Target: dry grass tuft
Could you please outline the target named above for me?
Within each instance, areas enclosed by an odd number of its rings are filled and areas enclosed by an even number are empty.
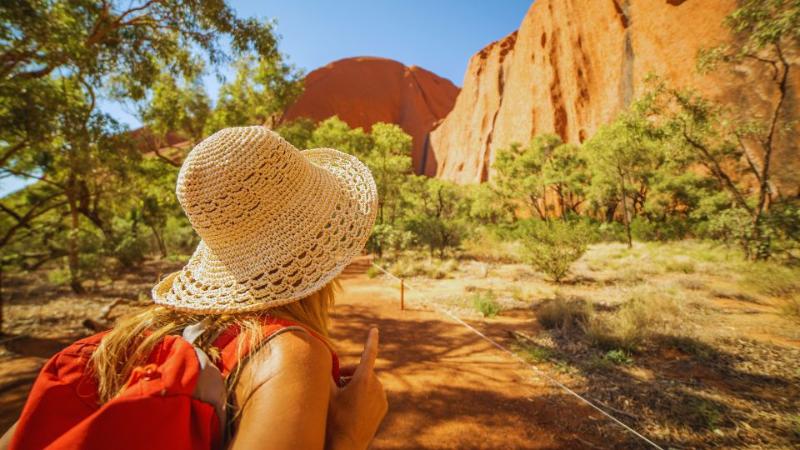
[[[584,299],[567,299],[556,293],[555,298],[542,304],[536,312],[538,322],[544,327],[548,329],[552,329],[569,330],[577,328],[583,328],[589,320],[593,313],[590,305]]]
[[[684,316],[682,306],[670,291],[660,290],[650,286],[643,286],[632,291],[626,300],[617,310],[605,315],[593,314],[586,325],[586,334],[592,344],[604,349],[623,349],[629,351],[638,351],[654,337],[661,335],[680,333]]]

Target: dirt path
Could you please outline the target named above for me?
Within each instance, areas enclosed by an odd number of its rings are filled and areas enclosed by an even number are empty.
[[[615,448],[637,446],[624,433],[609,426],[600,415],[568,396],[536,379],[532,372],[467,329],[431,311],[399,309],[398,289],[382,280],[370,279],[360,273],[358,263],[342,276],[343,293],[337,299],[333,335],[344,363],[357,363],[367,328],[373,324],[381,329],[381,343],[377,369],[388,392],[389,411],[372,448],[531,448]]]

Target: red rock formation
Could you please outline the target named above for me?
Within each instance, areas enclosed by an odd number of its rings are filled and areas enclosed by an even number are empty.
[[[535,134],[555,132],[568,142],[582,142],[610,120],[644,89],[647,75],[657,74],[674,86],[692,86],[711,97],[745,105],[755,114],[766,115],[779,92],[768,79],[771,75],[765,67],[750,67],[733,73],[722,71],[701,77],[694,68],[699,48],[714,46],[730,38],[722,19],[736,7],[736,0],[701,1],[651,0],[536,0],[529,10],[518,31],[486,47],[471,58],[461,92],[452,111],[430,135],[429,144],[437,165],[436,176],[464,183],[483,181],[490,178],[495,152],[513,142],[527,143]],[[775,155],[775,177],[792,191],[796,190],[800,160],[797,156],[798,133],[782,145],[783,153]],[[792,94],[783,111],[797,118],[800,105],[800,70],[795,67],[789,90]],[[797,54],[792,54],[793,62],[798,63]]]
[[[309,73],[305,80],[305,90],[299,99],[288,108],[283,118],[284,122],[305,116],[319,122],[335,114],[352,127],[362,127],[368,131],[372,124],[379,122],[396,123],[413,137],[412,163],[418,173],[425,173],[425,138],[436,122],[444,117],[452,108],[459,90],[453,83],[426,70],[415,66],[407,67],[396,61],[382,58],[358,57],[336,61]],[[436,166],[432,163],[426,172],[433,174]]]

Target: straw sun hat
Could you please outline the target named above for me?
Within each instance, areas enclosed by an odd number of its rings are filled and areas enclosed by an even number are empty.
[[[316,149],[300,151],[276,134],[263,126],[222,129],[195,146],[181,166],[176,189],[178,200],[201,241],[185,267],[161,281],[151,290],[155,302],[174,309],[202,313],[230,313],[260,310],[296,301],[320,289],[337,275],[362,249],[369,235],[376,216],[377,194],[374,180],[368,168],[355,157],[332,149]]]

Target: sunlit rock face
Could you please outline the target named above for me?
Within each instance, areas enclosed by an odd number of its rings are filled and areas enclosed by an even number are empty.
[[[730,35],[722,19],[736,7],[736,0],[591,0],[537,0],[528,11],[518,31],[486,47],[471,58],[455,108],[430,134],[428,150],[435,162],[437,176],[462,183],[474,183],[491,179],[491,166],[497,150],[514,142],[527,143],[533,135],[555,132],[568,142],[581,142],[592,136],[599,126],[610,121],[645,89],[648,74],[657,74],[673,86],[691,86],[703,93],[732,105],[745,106],[756,116],[769,117],[778,94],[770,69],[763,65],[747,65],[734,71],[723,69],[708,75],[701,75],[695,70],[698,49],[714,46],[728,40]],[[773,162],[775,179],[785,195],[797,195],[800,166],[797,125],[788,137],[783,140]],[[789,96],[783,110],[784,116],[798,117],[800,84],[797,49],[790,51],[794,74],[789,83]]]
[[[376,122],[387,122],[397,124],[413,137],[412,163],[416,172],[434,175],[436,166],[425,164],[425,138],[436,122],[445,117],[452,108],[459,90],[452,82],[417,66],[408,67],[394,60],[370,57],[355,57],[336,61],[309,73],[305,80],[305,90],[299,99],[287,109],[283,121],[290,121],[302,116],[318,121],[336,115],[353,127],[362,127],[367,131]]]

